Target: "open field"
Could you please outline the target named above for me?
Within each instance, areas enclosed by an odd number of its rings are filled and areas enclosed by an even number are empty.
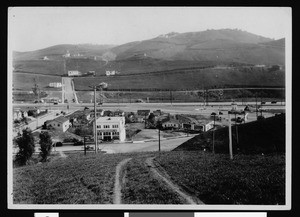
[[[151,172],[147,166],[146,161],[149,157],[155,157],[154,161],[160,164],[168,174],[168,179],[193,196],[208,204],[285,204],[285,160],[284,155],[236,155],[233,161],[229,160],[228,155],[220,154],[215,155],[205,152],[163,152],[120,154],[97,154],[90,153],[86,156],[81,153],[69,153],[61,154],[61,158],[47,163],[16,168],[13,172],[13,193],[14,204],[111,204],[114,200],[114,188],[116,165],[126,158],[133,158],[124,167],[120,173],[122,193],[122,203],[129,204],[181,204],[185,202],[172,188]]]
[[[194,194],[206,204],[263,204],[267,205],[272,204],[285,204],[285,159],[284,155],[272,155],[268,156],[254,155],[237,155],[231,162],[228,155],[220,154],[215,155],[205,152],[169,152],[155,158],[167,172],[170,176],[172,180],[189,192]]]

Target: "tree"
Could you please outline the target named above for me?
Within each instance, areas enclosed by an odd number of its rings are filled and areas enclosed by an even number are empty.
[[[50,134],[47,132],[41,132],[39,136],[40,138],[40,155],[42,157],[41,161],[44,162],[46,161],[48,156],[50,155],[52,147],[52,140]]]
[[[23,132],[22,136],[18,137],[15,141],[19,149],[19,150],[16,156],[16,161],[21,165],[25,165],[31,157],[35,150],[34,138],[30,129],[28,128],[27,128],[23,130]]]

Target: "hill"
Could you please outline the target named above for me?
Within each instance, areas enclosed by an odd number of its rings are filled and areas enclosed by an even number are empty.
[[[232,126],[233,142],[233,149],[234,153],[243,153],[247,154],[262,153],[285,153],[285,115],[281,114],[273,117],[268,118],[264,120],[252,122],[244,124],[238,125],[238,136],[239,144],[237,144],[236,139],[236,131],[235,126]],[[212,151],[212,131],[211,131],[198,135],[184,143],[175,149],[175,151],[186,151],[203,150],[204,147]],[[228,133],[228,127],[222,128],[215,131],[215,149],[216,153],[229,153],[229,149],[228,146],[229,142]]]
[[[57,45],[38,50],[34,51],[24,52],[16,52],[18,51],[13,52],[13,59],[14,61],[23,60],[38,60],[42,59],[46,56],[51,60],[61,60],[63,59],[63,55],[67,53],[67,51],[69,52],[71,56],[73,55],[77,55],[79,54],[85,57],[94,56],[101,56],[111,48],[114,46],[112,45],[105,45],[83,44],[79,44],[75,45],[69,44],[64,44],[60,45]]]
[[[208,61],[226,62],[230,61],[237,62],[255,64],[284,64],[284,51],[276,46],[265,46],[269,43],[272,43],[274,40],[243,31],[239,30],[225,29],[219,30],[209,30],[200,32],[178,33],[170,33],[165,35],[161,35],[155,38],[138,42],[130,43],[112,48],[111,51],[115,53],[118,59],[125,59],[137,56],[145,56],[160,59],[171,60]]]

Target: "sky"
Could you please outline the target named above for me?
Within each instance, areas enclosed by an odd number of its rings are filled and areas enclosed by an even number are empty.
[[[226,28],[239,29],[269,38],[278,39],[286,37],[291,34],[291,19],[292,13],[290,8],[276,7],[237,7],[233,8],[227,7],[13,7],[8,9],[8,44],[10,49],[16,51],[29,51],[36,50],[59,44],[80,44],[84,43],[121,45],[125,43],[150,39],[162,34],[166,34],[170,32],[179,32],[177,33],[204,31],[208,29],[221,29]]]

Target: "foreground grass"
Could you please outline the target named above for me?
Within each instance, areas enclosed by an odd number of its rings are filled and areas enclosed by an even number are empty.
[[[284,155],[271,155],[267,156],[257,155],[236,155],[233,160],[229,160],[227,155],[220,154],[214,155],[213,154],[199,151],[181,152],[167,152],[155,158],[164,168],[176,183],[185,189],[185,190],[194,194],[206,204],[260,204],[264,205],[277,204],[285,204],[285,159]]]
[[[113,187],[114,187],[115,169],[116,165],[127,156],[118,154],[112,155],[97,155],[91,154],[86,157],[81,153],[69,155],[66,159],[56,160],[48,163],[15,168],[13,172],[13,199],[15,204],[92,204],[97,203],[101,204],[112,203]]]
[[[171,190],[163,183],[162,183],[156,179],[147,167],[145,163],[146,158],[149,157],[154,156],[154,154],[150,154],[148,155],[144,155],[131,160],[127,165],[124,176],[125,177],[122,190],[122,194],[123,198],[122,199],[124,204],[183,204],[183,202],[178,195]]]

